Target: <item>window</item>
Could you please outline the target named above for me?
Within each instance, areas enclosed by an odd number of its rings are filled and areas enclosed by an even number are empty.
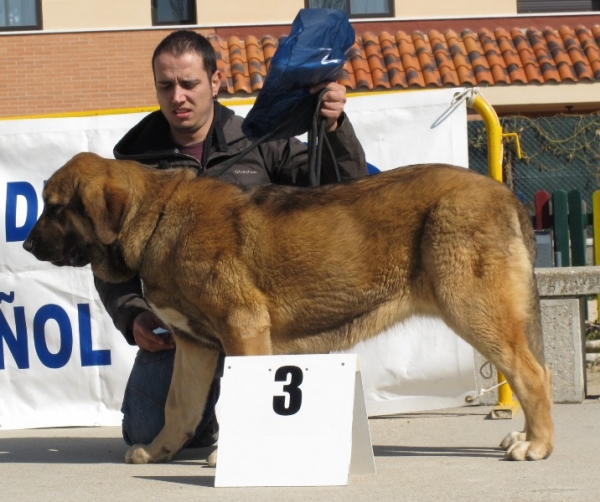
[[[306,0],[305,4],[307,8],[324,8],[342,10],[347,12],[350,18],[390,17],[394,16],[393,0]]]
[[[41,0],[0,0],[0,31],[21,30],[37,30],[41,29]]]
[[[517,12],[521,14],[534,13],[547,13],[570,12],[581,12],[596,11],[600,10],[600,0],[517,0]]]
[[[175,25],[196,24],[196,4],[195,0],[151,0],[152,20],[154,25]]]

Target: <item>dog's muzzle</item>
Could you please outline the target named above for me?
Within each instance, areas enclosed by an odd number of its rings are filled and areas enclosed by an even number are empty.
[[[28,237],[23,243],[23,248],[27,251],[31,253],[33,253],[34,247],[34,240]]]

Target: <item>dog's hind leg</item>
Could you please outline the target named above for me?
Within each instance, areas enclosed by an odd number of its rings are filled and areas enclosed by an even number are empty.
[[[516,460],[536,460],[548,457],[553,450],[552,395],[550,372],[544,360],[539,299],[534,273],[535,247],[534,237],[527,213],[511,194],[498,184],[492,184],[483,191],[454,190],[428,214],[423,233],[423,272],[431,285],[431,296],[446,323],[460,336],[475,348],[502,372],[519,400],[525,416],[524,433],[510,433],[500,445],[508,450],[506,458]]]
[[[525,416],[524,432],[514,432],[508,435],[500,445],[507,450],[507,458],[513,460],[539,460],[549,456],[553,448],[553,427],[551,415],[552,404],[550,371],[544,363],[541,339],[541,327],[539,319],[539,306],[533,278],[523,279],[505,271],[493,281],[493,292],[488,286],[478,287],[476,280],[469,283],[470,298],[458,298],[453,292],[446,295],[447,304],[443,307],[445,321],[461,336],[494,364],[504,375],[519,400]]]
[[[552,399],[551,392],[551,375],[548,367],[539,365],[526,354],[513,359],[513,363],[504,367],[498,362],[494,363],[504,374],[508,382],[520,401],[525,417],[525,426],[523,432],[513,432],[507,435],[501,443],[501,447],[507,451],[507,459],[514,460],[538,460],[546,458],[550,455],[553,449],[553,426],[551,416]]]
[[[150,445],[132,445],[126,454],[125,462],[138,464],[162,462],[170,460],[180,449],[188,439],[192,438],[204,412],[204,408],[217,366],[219,354],[216,350],[205,348],[190,340],[175,336],[176,348],[173,375],[165,407],[165,425]]]
[[[553,400],[551,371],[545,362],[539,297],[536,280],[533,271],[533,251],[529,249],[529,260],[518,260],[519,253],[515,253],[515,258],[506,271],[504,287],[498,293],[505,298],[497,305],[505,310],[505,318],[511,318],[506,324],[506,329],[513,329],[515,334],[504,337],[501,352],[491,360],[506,377],[507,381],[520,401],[525,417],[525,427],[522,433],[514,432],[506,436],[500,446],[507,451],[507,458],[514,460],[536,460],[547,458],[553,450],[554,434],[551,413]],[[512,342],[519,339],[518,344]]]
[[[521,460],[525,459],[532,460],[546,458],[552,450],[552,442],[549,443],[550,448],[543,449],[536,455],[534,450],[531,449],[530,444],[538,427],[532,427],[525,416],[525,426],[523,431],[517,431],[509,433],[503,440],[500,445],[503,449],[507,451],[507,458],[513,460]],[[547,388],[551,394],[552,385],[551,378],[551,374],[547,365],[545,368],[545,376],[547,380]],[[513,379],[509,379],[509,384],[515,389],[519,383],[516,382],[510,383]],[[546,437],[552,438],[552,429],[550,426],[549,433]],[[514,391],[518,395],[522,395],[522,390]]]
[[[553,427],[551,415],[552,401],[550,372],[546,365],[536,358],[528,346],[525,324],[521,319],[502,319],[492,317],[488,322],[479,322],[471,315],[469,320],[474,322],[475,329],[447,320],[450,325],[467,341],[494,364],[496,368],[504,374],[509,384],[519,400],[525,416],[524,432],[512,432],[502,441],[501,446],[507,450],[507,458],[513,460],[539,460],[549,456],[553,448]]]
[[[540,365],[534,365],[539,372],[538,366],[542,366],[543,372],[542,378],[545,382],[545,388],[547,397],[548,407],[552,406],[552,381],[550,369],[545,363],[544,356],[542,331],[541,322],[541,314],[539,306],[539,301],[535,279],[533,276],[530,283],[531,301],[532,307],[529,312],[529,322],[526,328],[527,333],[528,345],[536,361]],[[524,455],[524,450],[531,438],[535,437],[537,427],[535,423],[532,428],[528,421],[528,415],[525,411],[525,426],[523,432],[512,432],[505,437],[500,446],[507,451],[507,457],[513,459],[518,459]],[[518,397],[526,395],[527,390],[516,390],[520,386],[526,386],[527,382],[523,382],[515,377],[512,377],[507,380],[514,390]],[[503,371],[508,374],[514,374],[515,370],[510,368]],[[534,451],[530,448],[527,452],[527,456],[534,456]],[[550,426],[548,437],[552,438],[552,430]],[[547,457],[553,446],[550,444],[549,452],[546,455]],[[527,400],[522,398],[523,403],[527,403]],[[535,413],[534,409],[531,413]]]

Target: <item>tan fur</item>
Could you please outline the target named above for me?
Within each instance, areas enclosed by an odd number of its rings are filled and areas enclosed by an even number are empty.
[[[149,446],[134,445],[127,454],[127,462],[156,462],[170,459],[199,423],[219,351],[229,355],[320,353],[349,348],[417,312],[438,316],[503,372],[522,405],[526,419],[525,432],[509,434],[502,444],[511,460],[542,459],[551,453],[553,446],[550,373],[544,362],[537,289],[533,273],[535,247],[526,210],[504,185],[467,170],[444,165],[412,166],[350,182],[310,189],[270,186],[247,191],[211,178],[199,178],[190,170],[157,171],[134,163],[104,159],[92,154],[78,154],[48,180],[44,192],[45,209],[23,246],[38,258],[62,265],[82,266],[90,262],[96,276],[115,283],[139,274],[148,300],[172,330],[178,348],[174,375],[166,408],[166,426]]]

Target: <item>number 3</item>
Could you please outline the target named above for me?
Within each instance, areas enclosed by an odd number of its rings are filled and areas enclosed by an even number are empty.
[[[289,395],[288,407],[285,406],[286,396],[273,396],[273,409],[278,415],[287,416],[296,414],[300,409],[302,402],[302,392],[300,386],[303,380],[303,372],[298,366],[283,366],[278,369],[275,374],[275,382],[286,382],[291,375],[290,382],[283,386],[283,391]]]

